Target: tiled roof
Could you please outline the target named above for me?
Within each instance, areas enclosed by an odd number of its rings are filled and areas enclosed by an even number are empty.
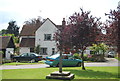
[[[62,25],[56,25],[57,28],[60,29],[62,28]]]
[[[36,30],[40,27],[38,26],[36,26],[24,25],[20,33],[20,36],[35,36],[35,34]]]
[[[14,49],[15,46],[13,40],[11,36],[0,36],[0,49],[6,49],[7,47],[12,48],[13,47]]]
[[[35,46],[35,38],[23,38],[20,43],[20,47],[29,47],[34,48]]]
[[[36,31],[40,26],[46,22],[46,20],[48,20],[53,24],[59,29],[63,26],[61,25],[57,25],[54,23],[48,18],[41,24],[33,25],[24,25],[20,33],[20,36],[35,36],[35,33]]]

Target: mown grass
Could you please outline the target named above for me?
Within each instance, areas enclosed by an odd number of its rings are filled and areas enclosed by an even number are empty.
[[[86,70],[85,71],[80,68],[82,67],[65,67],[64,66],[63,71],[69,71],[74,74],[75,74],[75,79],[118,79],[118,67],[86,67]],[[51,73],[52,72],[60,70],[57,68],[38,68],[36,69],[21,69],[7,70],[3,70],[2,73],[2,78],[5,79],[44,79],[47,77],[45,76]]]
[[[33,62],[35,63],[27,62],[17,62],[5,63],[2,65],[24,65],[37,64],[43,64],[43,61],[38,61],[40,62]]]
[[[120,57],[116,56],[118,57],[114,57],[120,61]]]

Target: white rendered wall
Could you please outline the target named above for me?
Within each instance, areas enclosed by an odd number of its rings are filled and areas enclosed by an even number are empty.
[[[14,48],[6,48],[6,57],[4,58],[8,59],[12,59],[10,58],[12,53],[14,53]]]
[[[21,47],[20,50],[20,54],[25,53],[30,53],[30,48],[28,47]]]
[[[35,46],[40,45],[41,48],[47,48],[47,54],[49,55],[43,55],[43,57],[46,56],[48,56],[52,54],[52,48],[55,48],[55,51],[57,51],[56,47],[56,43],[53,39],[53,37],[55,33],[57,30],[57,29],[54,24],[50,21],[48,20],[50,19],[46,20],[46,22],[44,22],[44,24],[36,31],[35,38]],[[53,40],[49,41],[44,41],[44,34],[51,34],[52,36],[51,40],[52,39]]]

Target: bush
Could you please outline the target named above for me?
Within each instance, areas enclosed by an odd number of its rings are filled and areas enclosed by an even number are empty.
[[[84,61],[88,61],[97,62],[105,62],[106,61],[103,55],[104,54],[84,54]],[[76,59],[81,59],[80,54],[76,53],[72,56]]]
[[[13,61],[9,59],[2,59],[2,64],[7,63],[11,63]]]
[[[91,61],[92,57],[91,59],[92,55],[85,54],[84,57],[84,61]]]
[[[72,56],[76,59],[80,59],[80,54],[76,53]]]
[[[98,54],[91,55],[93,54],[89,54],[84,56],[84,61],[88,61],[97,62],[105,62],[106,61],[103,55],[101,54],[96,55]]]

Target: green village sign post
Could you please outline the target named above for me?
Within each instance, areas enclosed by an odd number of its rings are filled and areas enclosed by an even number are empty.
[[[47,78],[45,79],[55,79],[68,80],[74,79],[74,74],[69,73],[71,72],[62,71],[62,53],[63,53],[62,49],[60,49],[60,53],[59,66],[59,71],[53,72],[45,77]]]

